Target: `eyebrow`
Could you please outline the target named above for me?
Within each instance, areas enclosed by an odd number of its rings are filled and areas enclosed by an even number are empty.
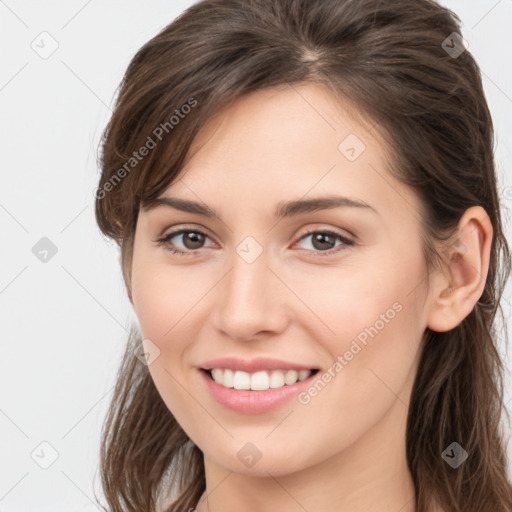
[[[380,215],[377,210],[365,202],[360,200],[341,196],[331,196],[317,198],[305,199],[278,202],[273,216],[277,219],[281,219],[307,213],[340,207],[350,207],[368,210]],[[163,196],[155,199],[143,208],[147,211],[160,206],[167,206],[188,213],[202,215],[211,218],[219,218],[218,214],[212,209],[205,204],[194,201],[167,196]]]

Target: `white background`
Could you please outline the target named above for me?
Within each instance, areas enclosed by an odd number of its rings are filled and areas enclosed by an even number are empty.
[[[193,2],[189,1],[102,2],[98,0],[44,2],[7,0],[0,2],[0,177],[0,231],[1,235],[0,298],[1,337],[0,372],[0,512],[29,511],[95,511],[93,486],[100,494],[97,469],[100,428],[105,415],[129,324],[136,319],[123,289],[117,248],[101,236],[94,219],[94,190],[100,174],[96,164],[99,137],[111,113],[115,91],[135,51]],[[481,68],[486,93],[496,128],[496,153],[501,193],[512,202],[512,0],[445,0],[443,4],[462,17],[464,38]],[[58,42],[58,50],[47,59],[42,59],[30,45],[45,30]],[[47,263],[40,262],[31,249],[42,237],[48,237],[59,250]],[[47,442],[58,452],[58,459],[47,469],[41,469],[31,457],[49,460],[51,449],[39,443]],[[507,378],[507,403],[511,398],[510,382]],[[504,302],[506,313],[510,316],[510,302]]]

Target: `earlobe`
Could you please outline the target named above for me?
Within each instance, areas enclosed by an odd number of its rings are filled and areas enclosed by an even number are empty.
[[[461,323],[471,312],[483,293],[489,268],[493,234],[493,230],[490,219],[482,207],[476,206],[468,209],[461,218],[458,225],[458,229],[452,240],[444,251],[446,270],[445,274],[438,273],[433,281],[433,291],[427,325],[432,331],[443,332],[451,330]]]

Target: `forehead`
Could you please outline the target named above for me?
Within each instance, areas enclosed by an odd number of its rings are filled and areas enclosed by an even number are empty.
[[[410,189],[391,175],[387,169],[386,147],[378,131],[372,128],[372,120],[355,117],[353,106],[338,99],[325,87],[318,84],[304,83],[276,87],[257,91],[244,96],[223,109],[207,122],[192,144],[189,159],[178,177],[163,195],[176,195],[205,202],[216,208],[228,209],[230,205],[248,208],[257,203],[258,207],[272,209],[282,200],[307,196],[314,197],[334,194],[358,198],[378,209],[385,206],[389,214],[403,216],[414,212],[415,197]]]
[[[338,99],[325,85],[312,83],[282,85],[257,91],[244,95],[221,110],[207,122],[194,141],[190,152],[198,161],[205,152],[203,148],[207,146],[206,152],[210,155],[214,154],[217,145],[219,156],[230,154],[237,146],[241,146],[252,155],[262,158],[266,155],[285,157],[286,149],[292,149],[293,153],[304,153],[317,147],[319,142],[323,142],[324,149],[328,147],[337,157],[341,149],[338,144],[348,135],[353,135],[352,142],[359,138],[357,150],[362,151],[365,147],[380,150],[377,146],[384,146],[383,141],[379,140],[379,133],[371,128],[375,123],[361,115],[349,101]],[[311,152],[311,156],[316,163],[318,154]]]

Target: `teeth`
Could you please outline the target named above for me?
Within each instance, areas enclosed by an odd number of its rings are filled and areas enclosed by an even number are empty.
[[[228,388],[232,388],[240,390],[265,390],[279,388],[287,385],[291,385],[306,379],[312,374],[312,370],[302,370],[298,371],[292,370],[278,370],[268,371],[264,370],[253,373],[216,368],[211,370],[211,376],[215,382]]]
[[[246,390],[250,389],[251,382],[250,375],[248,373],[240,371],[236,371],[234,375],[233,383],[233,387],[236,389],[241,390]]]
[[[225,386],[230,388],[233,387],[234,381],[234,372],[231,370],[228,369],[224,370],[220,370],[221,373],[220,378],[223,378],[223,382]]]
[[[285,385],[285,381],[284,372],[282,371],[273,371],[270,376],[269,383],[269,387],[272,388],[279,388]]]

